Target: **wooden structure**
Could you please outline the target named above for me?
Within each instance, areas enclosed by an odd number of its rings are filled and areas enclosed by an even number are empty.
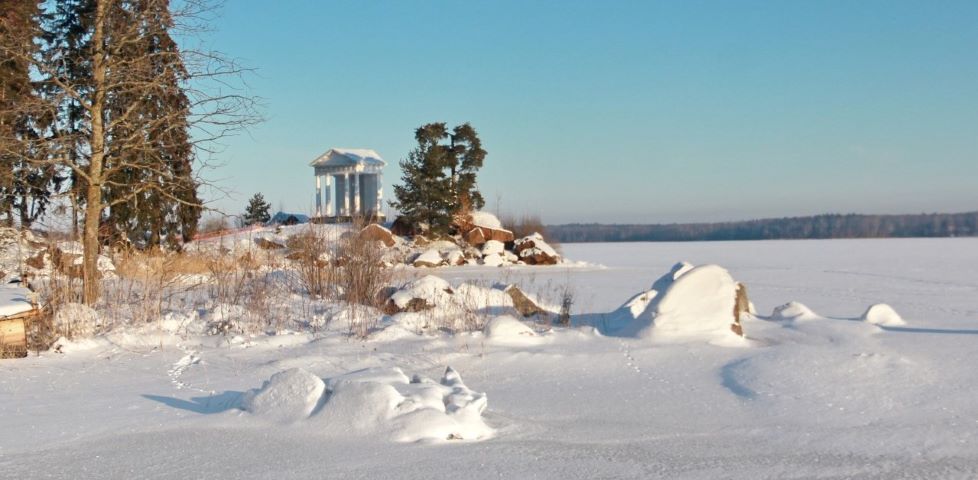
[[[40,310],[32,299],[34,293],[18,284],[7,284],[0,287],[0,358],[26,357],[27,353],[27,322],[39,314]]]

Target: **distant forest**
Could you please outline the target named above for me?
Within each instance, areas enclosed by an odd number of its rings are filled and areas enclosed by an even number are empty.
[[[712,241],[735,240],[861,238],[978,236],[978,212],[951,214],[870,215],[854,214],[829,214],[812,216],[715,223],[667,224],[576,224],[552,225],[547,227],[548,235],[563,243],[584,242],[680,241]]]

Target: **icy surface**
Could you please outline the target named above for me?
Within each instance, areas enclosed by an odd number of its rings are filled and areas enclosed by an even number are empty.
[[[481,478],[886,479],[978,479],[978,370],[971,359],[978,358],[978,240],[974,239],[805,241],[562,245],[566,256],[605,267],[461,267],[439,271],[452,286],[475,281],[521,284],[539,296],[566,286],[573,294],[574,327],[554,327],[546,343],[510,345],[493,342],[481,333],[356,340],[330,333],[235,338],[160,331],[109,335],[23,359],[0,361],[0,478],[131,478]],[[752,301],[763,314],[794,299],[821,315],[816,321],[773,321],[764,315],[744,320],[745,346],[731,349],[706,342],[656,343],[581,326],[607,322],[629,296],[645,291],[680,258],[696,265],[718,264],[747,286]],[[346,377],[347,406],[353,415],[331,417],[325,402],[304,419],[283,425],[239,409],[238,398],[278,373],[295,367],[332,382],[362,369],[374,369],[370,387]],[[490,397],[479,417],[492,432],[486,441],[447,440],[452,434],[469,435],[445,419],[452,405],[479,410],[478,392]],[[869,304],[887,303],[907,322],[907,326],[878,326],[859,319]],[[456,395],[445,364],[462,373],[467,388]],[[636,297],[629,306],[644,312],[652,300]],[[181,325],[193,314],[170,320]],[[418,405],[417,414],[400,414]]]

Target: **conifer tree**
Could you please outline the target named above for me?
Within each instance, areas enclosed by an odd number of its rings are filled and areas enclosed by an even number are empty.
[[[27,228],[45,212],[54,192],[59,188],[62,180],[55,167],[32,164],[30,159],[46,155],[41,137],[53,118],[42,109],[36,82],[31,79],[30,62],[22,57],[0,57],[0,212],[6,215],[5,224],[12,225],[16,217],[22,227]],[[36,0],[0,0],[0,51],[13,49],[25,51],[38,56],[38,47],[34,40],[40,36],[40,3]]]
[[[451,136],[451,147],[452,151],[450,168],[453,181],[452,189],[455,200],[456,209],[461,208],[470,208],[474,210],[479,210],[484,207],[485,202],[477,186],[477,173],[482,166],[487,152],[482,149],[480,140],[475,129],[468,122],[455,127]]]
[[[451,225],[453,206],[451,179],[444,168],[449,165],[450,149],[441,143],[449,137],[445,123],[431,123],[416,129],[415,136],[418,145],[401,164],[403,185],[394,185],[395,201],[390,202],[410,224],[424,227],[432,232],[445,233]]]
[[[188,118],[191,114],[187,95],[181,87],[187,73],[177,47],[168,32],[172,25],[167,0],[135,0],[121,4],[116,14],[117,20],[141,25],[142,36],[121,50],[119,54],[133,59],[127,72],[132,78],[144,81],[146,86],[134,92],[123,91],[108,101],[108,116],[113,126],[110,137],[138,139],[129,143],[125,150],[115,150],[106,158],[107,166],[120,165],[107,180],[106,197],[110,205],[108,222],[118,234],[140,244],[151,247],[164,244],[175,247],[192,237],[201,213],[201,206],[192,167],[194,153],[190,140]],[[133,192],[132,184],[140,184],[145,187]],[[133,108],[139,109],[137,115],[130,114]]]
[[[28,63],[31,76],[42,83],[39,111],[54,119],[39,138],[38,151],[22,157],[33,167],[49,169],[44,172],[69,173],[72,183],[70,198],[83,209],[82,254],[83,302],[90,305],[98,300],[100,287],[97,262],[103,238],[101,228],[107,224],[131,237],[142,238],[149,245],[191,236],[201,208],[192,166],[195,151],[261,119],[254,110],[255,99],[235,87],[235,78],[248,70],[214,50],[179,49],[169,36],[171,29],[191,37],[209,22],[208,0],[179,1],[172,6],[168,0],[60,0],[56,2],[40,2],[47,10],[41,55],[34,50],[34,42],[0,42],[0,58]],[[3,105],[2,114],[14,116],[31,110],[32,102]]]
[[[445,123],[431,123],[418,128],[414,134],[419,145],[409,153],[408,158],[400,162],[403,185],[394,185],[395,200],[390,204],[397,209],[409,224],[425,226],[429,230],[436,233],[448,233],[451,228],[453,218],[464,209],[481,209],[484,205],[484,200],[477,188],[476,175],[486,156],[476,132],[468,123],[456,126],[450,133]]]
[[[264,224],[270,220],[270,213],[269,215],[270,204],[266,201],[261,193],[256,193],[249,201],[249,203],[242,218],[242,223],[246,226],[257,224]]]

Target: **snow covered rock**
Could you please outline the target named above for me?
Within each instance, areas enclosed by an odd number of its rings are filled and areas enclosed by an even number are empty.
[[[560,255],[547,243],[539,233],[535,233],[515,241],[514,246],[514,253],[524,262],[531,265],[553,265],[559,263],[561,259]]]
[[[70,303],[59,306],[53,317],[53,325],[57,334],[70,338],[82,338],[94,336],[102,326],[102,322],[98,313],[93,309],[87,305],[76,303]]]
[[[513,241],[514,237],[512,232],[503,228],[502,224],[493,214],[486,212],[471,212],[467,217],[456,219],[456,226],[467,243],[471,245],[480,246],[489,241],[498,241],[504,243]]]
[[[403,312],[415,312],[429,309],[437,305],[443,305],[449,303],[454,292],[448,282],[431,274],[409,283],[392,294],[385,305],[385,313],[392,314]]]
[[[504,291],[511,299],[516,310],[524,317],[530,317],[539,314],[551,313],[537,304],[536,300],[530,297],[530,296],[514,285],[509,285]]]
[[[737,303],[737,284],[727,270],[717,265],[706,265],[695,267],[687,263],[682,262],[677,264],[667,273],[654,282],[652,288],[633,297],[611,315],[611,329],[623,334],[644,336],[648,335],[682,337],[744,335],[735,314]]]
[[[496,254],[502,254],[505,250],[504,243],[496,240],[488,240],[482,247],[481,252],[482,256],[486,256]]]
[[[494,214],[483,211],[476,211],[469,214],[470,215],[471,223],[475,226],[498,230],[504,230],[502,223]]]
[[[485,256],[482,261],[482,264],[486,266],[498,267],[503,265],[507,263],[503,256],[500,254],[493,253]]]
[[[435,247],[427,250],[420,255],[413,261],[413,266],[421,268],[432,268],[442,266],[444,261],[440,252]]]
[[[509,341],[537,336],[531,328],[521,321],[509,315],[501,315],[490,320],[486,325],[484,329],[484,333],[487,338],[491,340],[496,340]]]
[[[393,247],[396,243],[393,235],[391,231],[377,224],[370,224],[363,228],[358,235],[359,240],[364,241],[377,241],[382,243],[387,247]]]
[[[449,265],[460,266],[466,263],[465,255],[463,251],[459,249],[454,249],[456,250],[451,250],[444,254],[444,258],[445,262]]]
[[[300,368],[293,368],[275,374],[258,389],[252,390],[244,394],[241,401],[241,409],[253,414],[284,423],[293,422],[309,417],[318,406],[323,398],[326,386],[322,379]]]
[[[736,283],[727,271],[718,265],[706,265],[696,267],[681,275],[674,282],[664,293],[657,305],[654,322],[655,329],[659,332],[668,332],[676,334],[697,334],[730,331],[735,319],[733,315],[736,298]]]
[[[774,308],[771,315],[771,320],[784,321],[811,320],[821,318],[806,305],[799,302],[792,301]]]
[[[897,326],[906,325],[906,323],[902,318],[889,304],[879,303],[870,306],[861,317],[862,320],[872,324],[884,326]]]

